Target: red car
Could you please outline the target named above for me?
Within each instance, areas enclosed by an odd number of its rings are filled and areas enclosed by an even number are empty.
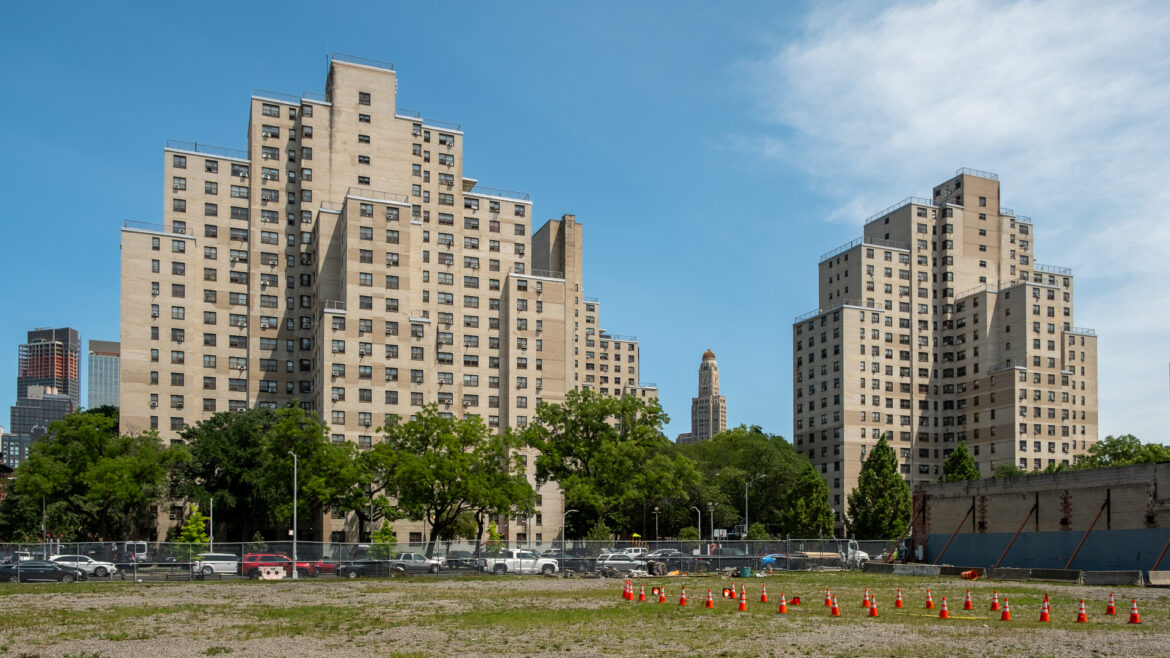
[[[316,569],[319,575],[336,575],[339,567],[340,566],[337,560],[327,558],[323,558],[311,564]]]
[[[239,575],[248,577],[252,579],[260,579],[262,567],[278,567],[284,569],[286,577],[292,577],[293,561],[287,556],[282,554],[264,553],[246,553],[239,565]],[[295,566],[298,577],[313,577],[318,575],[318,570],[313,563],[298,561]]]

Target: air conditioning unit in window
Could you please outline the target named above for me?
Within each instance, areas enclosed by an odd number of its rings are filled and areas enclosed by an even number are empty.
[[[238,257],[234,256],[233,255],[230,259],[231,264],[237,264],[239,261]]]
[[[158,318],[159,316],[159,312],[155,311],[152,311],[151,313],[151,317],[154,318]]]
[[[471,406],[471,402],[469,401],[464,401],[463,404],[464,408],[469,407]]]
[[[245,179],[248,178],[248,172],[246,171],[241,171],[239,175],[241,179]]]
[[[360,350],[359,351],[359,356],[361,356],[363,357],[368,355],[368,352],[366,350],[362,349]]]
[[[340,396],[337,394],[333,394],[332,397],[332,401],[336,402],[339,401]]]
[[[176,403],[175,406],[176,409],[182,409],[184,408],[184,404],[180,402],[181,403]]]
[[[150,408],[155,409],[153,408],[157,408],[158,404],[157,402],[151,402],[150,404]]]
[[[178,190],[182,189],[179,183],[175,183],[173,184],[173,188],[174,190]]]

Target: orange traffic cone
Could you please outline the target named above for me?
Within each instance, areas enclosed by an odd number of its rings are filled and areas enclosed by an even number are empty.
[[[971,596],[969,588],[966,593],[966,598],[963,607],[964,610],[973,610],[973,602]]]
[[[628,581],[623,581],[623,588],[621,593],[621,597],[624,601],[628,599]]]
[[[741,594],[739,600],[738,611],[743,612],[747,612],[747,607],[746,590],[741,590]]]
[[[902,594],[900,588],[898,588],[897,593],[897,597],[895,603],[895,608],[901,609],[904,607],[903,602]]]
[[[1108,615],[1116,615],[1114,596],[1111,591],[1105,614]]]
[[[830,588],[826,587],[826,593],[824,603],[825,607],[832,607],[832,602],[831,597]]]
[[[1079,610],[1077,616],[1075,620],[1076,623],[1087,623],[1087,616],[1083,599],[1082,598]]]
[[[870,608],[870,598],[868,588],[865,588],[864,596],[863,598],[862,607],[866,608]]]
[[[1141,624],[1141,620],[1136,603],[1136,599],[1132,599],[1131,610],[1128,623],[1133,624]]]
[[[1042,607],[1039,620],[1041,622],[1050,622],[1049,601],[1042,602]]]
[[[679,606],[687,606],[687,601],[685,589],[685,585],[681,589],[681,594],[679,602]]]
[[[1011,621],[1010,605],[1007,597],[1005,595],[1004,603],[1003,612],[1002,610],[1000,621]]]
[[[841,617],[840,611],[835,597],[834,595],[831,600],[831,606],[830,615],[833,617]]]
[[[1046,591],[1044,601],[1046,603],[1050,602],[1049,601],[1049,595]]]
[[[1000,610],[998,591],[994,589],[994,594],[992,603],[990,605],[990,611],[996,611]]]
[[[714,608],[714,603],[712,593],[710,589],[708,591],[708,595],[705,606],[706,608],[710,609]]]
[[[666,599],[665,588],[661,588],[659,592],[659,597],[658,604],[664,604],[667,602]]]
[[[927,594],[926,598],[925,609],[934,609],[934,604],[932,598],[931,593],[929,589],[927,589]]]
[[[949,619],[949,615],[946,602],[946,598],[945,595],[942,599],[942,605],[939,616],[940,619]]]
[[[876,596],[872,596],[870,599],[869,612],[868,617],[879,617],[877,602],[876,604]]]
[[[788,611],[787,606],[787,602],[784,593],[782,592],[778,610],[778,614],[787,614]]]
[[[646,597],[645,593],[644,584],[640,586],[640,590],[638,600],[640,602],[644,602],[646,601]]]
[[[761,603],[767,603],[768,599],[766,591],[766,584],[762,586],[762,590],[760,600]]]

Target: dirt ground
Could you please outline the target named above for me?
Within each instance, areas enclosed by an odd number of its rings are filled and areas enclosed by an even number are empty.
[[[666,587],[668,604],[627,602],[620,598],[621,581],[503,577],[411,578],[348,581],[325,579],[293,582],[112,583],[0,586],[0,656],[265,656],[560,655],[571,656],[672,654],[681,655],[1015,655],[1170,655],[1170,590],[1115,587],[1118,616],[1103,615],[1110,588],[1069,585],[918,579],[832,573],[784,575],[747,579],[748,612],[738,612],[736,602],[718,599],[714,611],[703,608],[708,587],[717,595],[731,582],[718,578],[664,578],[641,581],[638,585]],[[987,609],[994,589],[1012,605],[1012,622]],[[822,603],[826,585],[837,595],[842,617],[831,618]],[[870,618],[861,603],[866,588],[879,599],[879,618]],[[776,613],[780,593],[802,597],[784,616]],[[1043,594],[1052,597],[1052,623],[1037,622]],[[1127,624],[1131,598],[1139,601],[1143,624]],[[1080,599],[1085,598],[1090,623],[1074,623]],[[942,622],[936,615],[945,595],[952,619]],[[973,612],[961,610],[967,587],[977,603]],[[897,587],[901,587],[906,607],[898,611],[893,605]],[[924,610],[925,589],[929,588],[937,609]],[[687,587],[688,607],[677,605],[682,586]],[[767,585],[770,602],[759,603],[762,585]]]

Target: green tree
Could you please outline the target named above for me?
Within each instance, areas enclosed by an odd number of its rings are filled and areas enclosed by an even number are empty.
[[[829,487],[823,476],[805,459],[801,469],[787,492],[787,505],[780,509],[777,520],[778,534],[802,538],[832,537],[835,519],[833,510],[829,502]]]
[[[591,542],[610,542],[613,538],[612,530],[602,521],[597,521],[589,530],[585,535],[584,539]]]
[[[208,517],[202,514],[197,503],[192,505],[187,519],[175,540],[180,545],[176,557],[183,561],[191,561],[193,557],[201,552],[209,550]]]
[[[678,534],[678,539],[684,541],[697,541],[701,539],[699,531],[695,526],[688,526],[681,529]]]
[[[948,482],[961,481],[979,480],[981,476],[975,461],[968,451],[965,442],[959,442],[958,447],[944,460],[942,481]]]
[[[15,537],[39,537],[44,500],[46,530],[69,541],[141,537],[153,534],[156,523],[154,511],[167,497],[168,474],[187,458],[186,450],[180,447],[165,447],[153,431],[132,437],[120,435],[117,410],[111,407],[103,408],[71,414],[49,426],[49,433],[32,445],[29,458],[17,468],[8,496],[0,504],[0,532]]]
[[[673,445],[660,432],[668,418],[655,400],[647,401],[631,396],[613,398],[588,390],[569,392],[563,404],[543,403],[538,406],[535,419],[523,435],[526,444],[540,450],[535,463],[538,484],[556,480],[565,497],[566,505],[579,511],[567,520],[576,536],[600,521],[622,534],[638,530],[645,536],[644,517],[655,502],[685,498],[688,490],[697,488],[699,477],[691,460],[679,456]]]
[[[746,539],[750,541],[761,541],[771,539],[771,536],[768,532],[764,524],[756,522],[751,524],[747,533]]]
[[[392,524],[386,523],[371,535],[371,539],[372,545],[370,551],[372,557],[376,559],[385,560],[390,558],[397,543],[397,537]]]
[[[1142,444],[1138,438],[1130,434],[1115,437],[1110,435],[1094,443],[1089,449],[1087,455],[1078,456],[1075,466],[1078,469],[1088,469],[1124,465],[1170,461],[1170,447],[1152,443]]]
[[[996,466],[993,472],[993,477],[998,478],[1006,478],[1027,475],[1027,472],[1012,463],[1001,463]]]
[[[883,435],[867,457],[860,471],[858,485],[848,496],[848,510],[849,530],[859,539],[887,539],[900,537],[908,525],[912,511],[912,505],[909,487],[899,473],[896,455]]]
[[[356,446],[349,442],[332,444],[317,416],[294,406],[280,409],[253,409],[242,412],[223,412],[186,429],[183,434],[192,458],[175,476],[175,489],[179,496],[194,500],[214,499],[217,520],[226,527],[225,537],[249,537],[256,533],[283,536],[284,529],[291,526],[292,508],[293,452],[297,455],[298,531],[313,538],[320,534],[319,520],[324,510],[337,509],[348,511],[367,508],[369,475],[356,458]]]
[[[426,553],[433,556],[435,542],[463,524],[466,514],[479,514],[480,529],[488,513],[530,513],[535,507],[535,492],[525,478],[518,440],[509,432],[494,436],[480,416],[473,415],[460,419],[440,416],[435,404],[425,406],[410,422],[399,423],[396,416],[384,429],[384,441],[373,447],[373,480],[395,499],[394,508],[405,518],[425,521],[431,530]]]

